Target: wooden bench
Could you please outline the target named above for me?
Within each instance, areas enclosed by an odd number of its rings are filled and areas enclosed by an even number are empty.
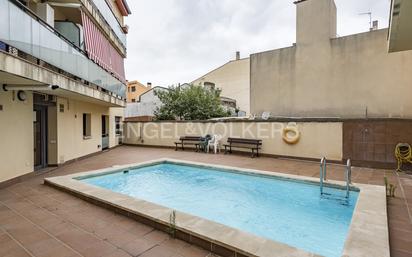
[[[228,143],[224,145],[225,149],[225,154],[227,153],[229,148],[229,153],[232,153],[232,148],[242,148],[251,149],[252,151],[252,158],[256,156],[257,158],[259,155],[259,151],[261,148],[262,144],[262,140],[256,139],[233,138],[228,138],[227,142]]]
[[[179,144],[180,145],[182,150],[184,150],[184,146],[186,145],[190,145],[195,146],[196,151],[197,151],[199,150],[199,146],[202,139],[202,137],[198,136],[182,136],[181,138],[180,136],[179,142],[175,142],[175,151],[179,150],[178,149]]]

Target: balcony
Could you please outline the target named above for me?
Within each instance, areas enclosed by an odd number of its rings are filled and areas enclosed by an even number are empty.
[[[126,35],[123,30],[121,25],[106,2],[105,0],[90,0],[96,7],[99,11],[108,24],[113,30],[115,34],[122,43],[124,47],[127,47]]]
[[[120,81],[88,58],[83,50],[63,36],[59,32],[42,20],[29,10],[19,4],[17,1],[10,0],[8,1],[0,1],[0,23],[3,27],[0,31],[0,41],[14,47],[18,50],[37,58],[70,74],[113,93],[118,96],[125,98],[126,86]]]

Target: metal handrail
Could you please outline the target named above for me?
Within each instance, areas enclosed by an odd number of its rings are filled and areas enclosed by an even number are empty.
[[[326,179],[326,170],[327,164],[326,166],[327,160],[325,157],[323,157],[320,162],[320,194],[323,195],[323,183]]]
[[[349,198],[350,191],[351,177],[352,170],[351,167],[351,160],[349,159],[347,160],[346,169],[346,198]]]
[[[321,197],[324,193],[323,194],[324,181],[326,181],[327,171],[327,159],[324,157],[323,157],[320,162],[320,191]],[[346,169],[346,198],[349,198],[350,192],[351,176],[352,171],[351,166],[351,160],[349,159],[347,160]]]

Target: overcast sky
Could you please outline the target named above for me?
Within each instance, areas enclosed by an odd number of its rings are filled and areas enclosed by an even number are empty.
[[[241,51],[241,57],[247,57],[252,53],[289,46],[295,42],[295,9],[294,0],[145,0],[128,0],[133,14],[125,21],[130,27],[128,38],[128,57],[126,61],[126,75],[128,80],[137,80],[143,83],[151,82],[156,86],[166,86],[176,83],[190,82],[199,77],[234,58],[237,50]],[[367,31],[369,27],[369,15],[359,15],[359,13],[372,11],[374,20],[379,20],[379,28],[388,27],[388,21],[390,0],[335,0],[338,11],[338,35],[342,36]]]

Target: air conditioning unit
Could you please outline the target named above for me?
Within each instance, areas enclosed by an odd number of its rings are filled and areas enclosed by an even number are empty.
[[[47,3],[41,3],[37,4],[37,14],[48,24],[53,27],[54,27],[54,9]]]

